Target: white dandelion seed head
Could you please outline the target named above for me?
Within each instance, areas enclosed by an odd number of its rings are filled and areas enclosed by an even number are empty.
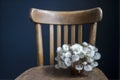
[[[78,60],[80,59],[79,55],[72,55],[71,59],[72,57],[72,62],[80,61]]]
[[[69,51],[69,45],[65,44],[62,46],[63,51],[65,52]]]
[[[97,67],[99,65],[98,62],[94,61],[96,62],[92,62],[91,65],[93,67]]]
[[[71,66],[71,62],[70,58],[65,58],[65,60],[64,61],[66,66],[69,67]]]
[[[67,52],[63,54],[65,55],[63,56],[67,57],[71,57],[71,55],[72,55],[70,51]]]
[[[95,55],[95,51],[89,51],[85,54],[89,57],[93,57]]]
[[[85,55],[91,51],[90,48],[86,47],[83,47],[83,49],[82,53],[84,53],[84,55]]]
[[[89,63],[91,63],[95,60],[93,58],[89,57],[87,57],[87,62]]]
[[[66,69],[67,67],[64,62],[60,61],[59,60],[58,66],[61,68]]]
[[[96,54],[95,52],[94,58],[95,60],[99,60],[101,58],[101,54],[97,52]]]
[[[70,48],[73,52],[75,54],[80,54],[82,52],[83,48],[80,44],[75,44],[70,47]]]
[[[97,52],[98,52],[98,48],[95,47],[94,51]]]
[[[85,67],[84,65],[84,70],[87,71],[92,71],[93,67],[90,65],[86,65]]]
[[[60,47],[57,48],[57,53],[58,53],[62,52],[62,48]]]
[[[82,54],[79,54],[79,56],[81,59],[85,57],[84,53],[80,53]]]
[[[89,48],[92,50],[94,50],[94,46],[90,45],[88,45],[88,49]]]
[[[87,42],[83,42],[82,45],[84,46],[88,46],[88,43]]]

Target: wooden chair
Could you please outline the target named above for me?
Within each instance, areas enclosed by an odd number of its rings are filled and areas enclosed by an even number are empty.
[[[57,46],[61,46],[61,25],[64,25],[64,43],[68,44],[68,25],[71,25],[71,44],[74,44],[75,42],[75,35],[76,33],[75,28],[76,26],[74,25],[78,25],[78,43],[82,44],[82,24],[90,24],[90,32],[89,43],[93,45],[95,45],[96,40],[96,36],[97,22],[101,20],[102,18],[102,12],[101,8],[98,7],[96,8],[86,10],[76,11],[51,11],[38,9],[32,8],[30,14],[30,16],[32,20],[35,24],[36,36],[38,59],[38,65],[40,65],[40,66],[32,68],[26,71],[15,79],[18,80],[108,80],[106,76],[104,74],[100,69],[96,68],[91,72],[88,72],[88,76],[76,76],[70,75],[70,71],[69,70],[65,70],[61,69],[60,70],[56,70],[53,65],[54,63],[54,29],[54,25],[57,25]],[[43,47],[42,30],[42,25],[40,24],[49,24],[50,40],[47,41],[50,41],[50,47],[49,45],[50,51],[50,66],[43,66],[44,64],[44,57],[43,57],[45,53],[43,55]]]

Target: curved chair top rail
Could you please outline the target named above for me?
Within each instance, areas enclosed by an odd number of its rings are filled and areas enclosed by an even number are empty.
[[[53,24],[78,24],[91,23],[100,21],[102,18],[102,9],[98,7],[96,8],[94,8],[86,10],[69,11],[56,11],[44,10],[32,8],[30,14],[30,18],[31,18],[33,22],[38,23]]]

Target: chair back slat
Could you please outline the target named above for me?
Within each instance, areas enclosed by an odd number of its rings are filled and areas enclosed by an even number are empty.
[[[54,27],[51,23],[49,28],[50,36],[50,63],[51,65],[54,64]]]
[[[64,44],[68,44],[68,26],[66,25],[64,25]]]
[[[96,22],[92,24],[91,23],[90,32],[90,37],[89,35],[90,39],[89,37],[89,43],[93,45],[95,45],[96,39],[97,26],[97,22]]]
[[[43,51],[43,47],[42,34],[42,26],[39,24],[35,24],[35,28],[36,36],[37,47],[38,59],[38,63],[37,61],[38,65],[43,65],[44,63]]]
[[[71,25],[71,44],[74,44],[75,42],[75,25]]]
[[[82,25],[78,25],[78,43],[81,44],[82,42]]]
[[[61,25],[57,25],[57,47],[60,47],[61,45]]]

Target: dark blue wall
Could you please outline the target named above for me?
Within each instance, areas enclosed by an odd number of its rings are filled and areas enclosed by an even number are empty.
[[[108,77],[112,79],[117,79],[118,77],[118,1],[116,0],[62,0],[64,1],[60,0],[0,0],[0,79],[13,79],[29,68],[30,68],[37,65],[36,56],[36,50],[35,37],[33,24],[29,19],[29,12],[31,7],[38,8],[52,10],[78,10],[91,8],[100,6],[103,10],[103,15],[104,13],[103,20],[99,24],[97,38],[97,44],[96,44],[102,54],[102,58],[99,62],[100,64],[99,68],[103,70]],[[49,62],[47,59],[45,64],[49,64]],[[46,38],[46,43],[47,45],[48,41]],[[48,34],[44,34],[44,36],[46,35]],[[48,46],[43,46],[46,47]]]

